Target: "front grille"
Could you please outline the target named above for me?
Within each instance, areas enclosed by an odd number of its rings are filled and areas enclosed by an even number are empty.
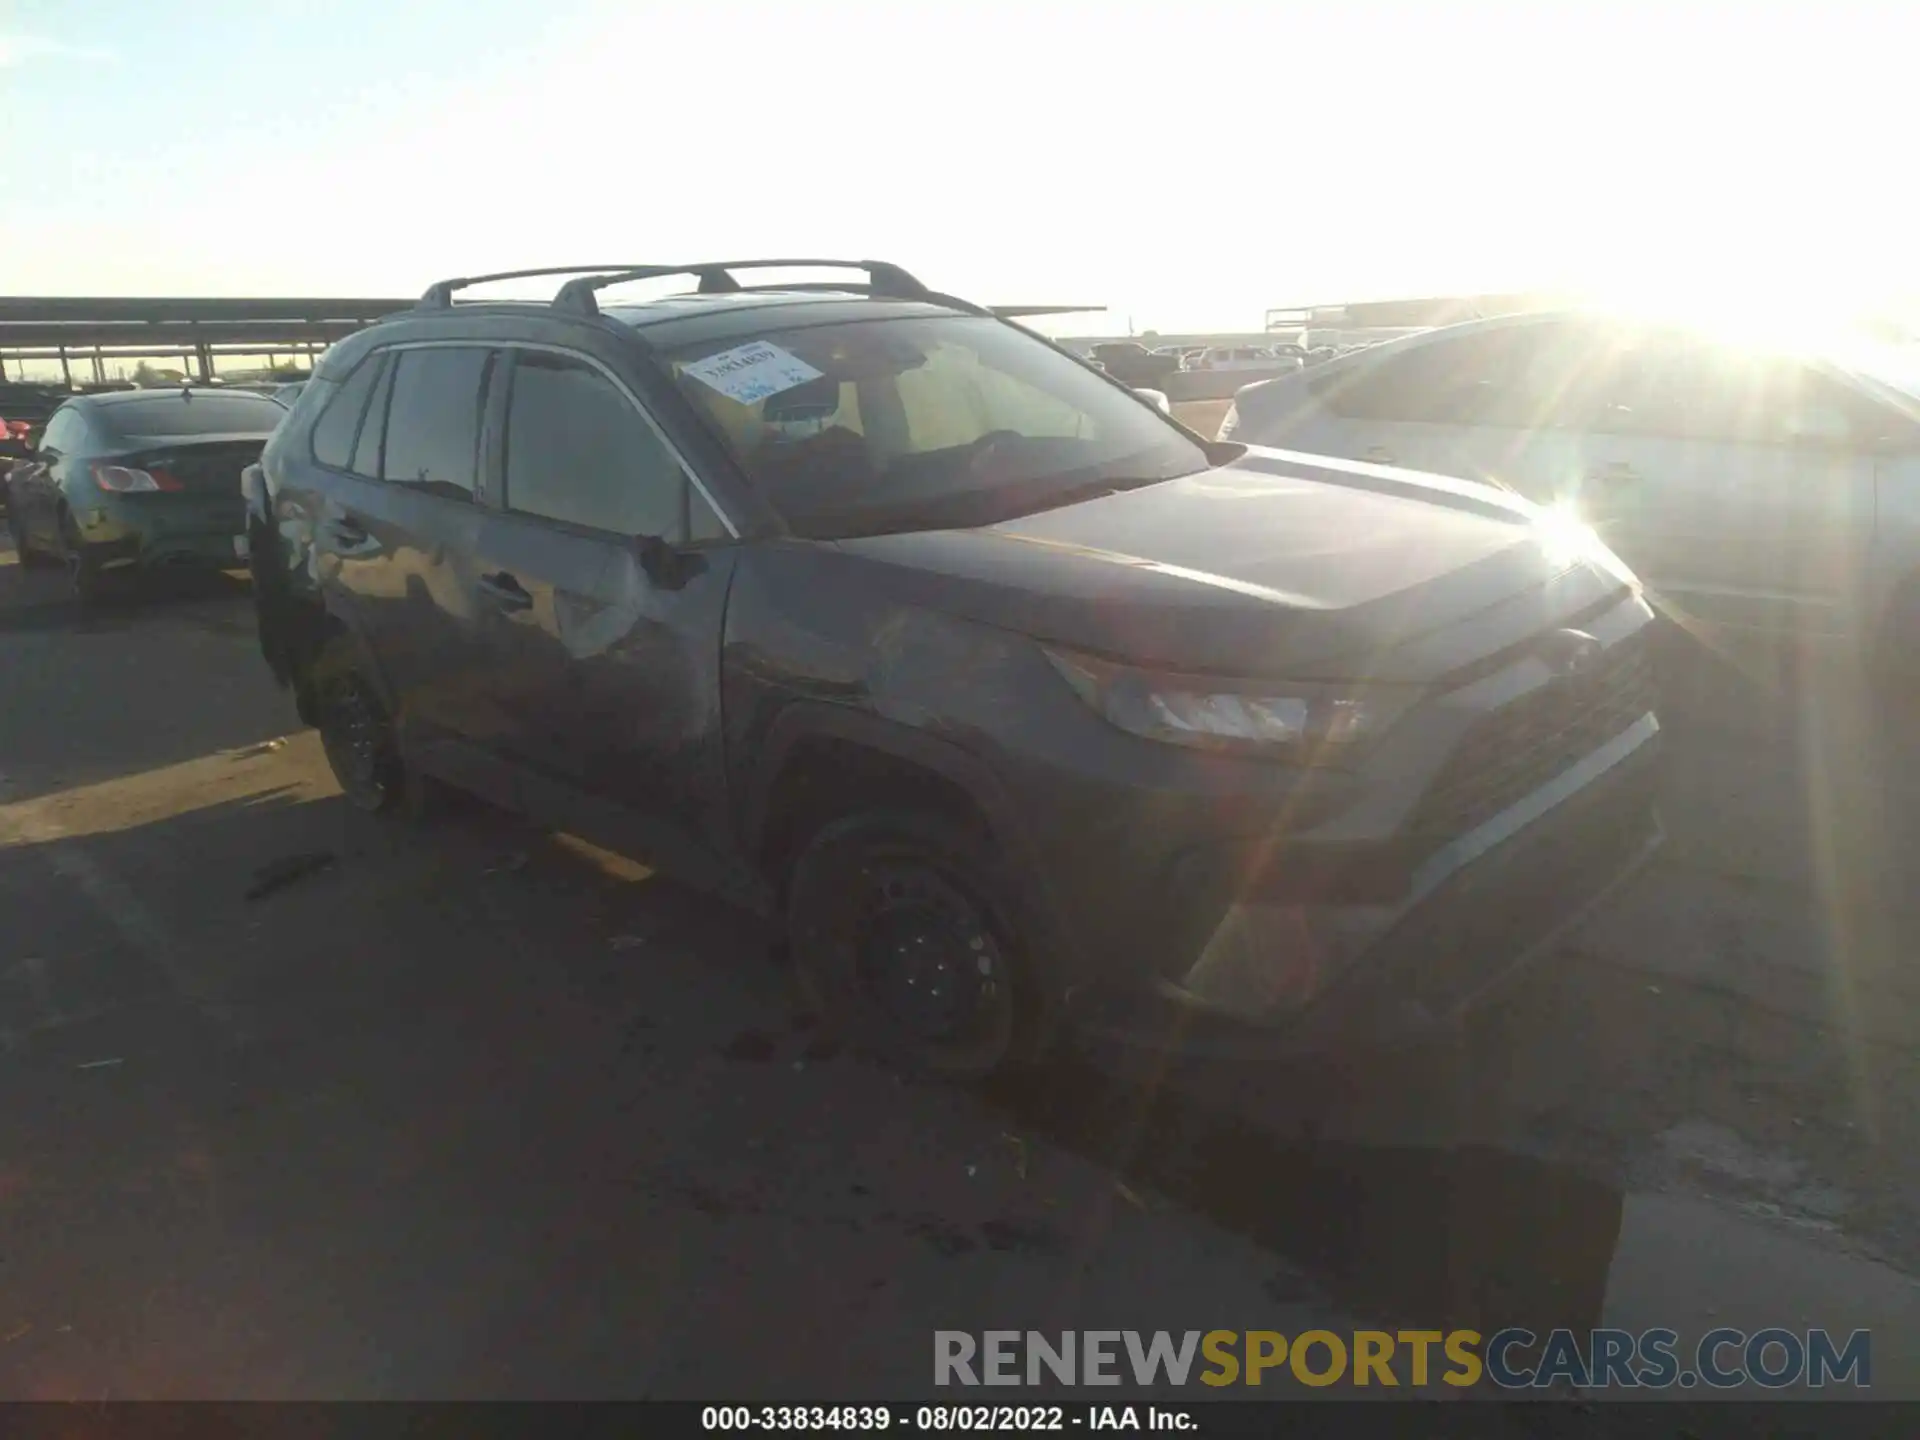
[[[1460,744],[1418,806],[1411,827],[1418,836],[1438,843],[1469,832],[1565,771],[1654,708],[1655,690],[1645,630],[1613,645],[1591,669],[1572,677],[1555,679],[1483,718]]]

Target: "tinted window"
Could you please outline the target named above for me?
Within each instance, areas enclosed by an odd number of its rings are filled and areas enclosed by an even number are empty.
[[[1474,353],[1461,341],[1442,341],[1380,356],[1326,373],[1317,390],[1330,410],[1343,417],[1402,423],[1448,423],[1462,413],[1464,399],[1473,392],[1477,377],[1473,365]]]
[[[1591,414],[1611,350],[1606,336],[1579,325],[1529,324],[1430,340],[1405,350],[1377,352],[1326,372],[1316,386],[1336,414],[1369,420],[1529,429],[1580,427]]]
[[[107,430],[122,437],[165,438],[223,434],[267,435],[273,430],[286,412],[265,396],[209,393],[203,391],[150,396],[101,406],[100,417]]]
[[[351,468],[355,473],[377,478],[381,473],[381,450],[387,423],[395,369],[395,356],[390,353],[380,357],[377,376],[371,387],[372,392],[353,452]]]
[[[452,498],[471,497],[475,489],[482,385],[490,352],[478,346],[408,350],[397,353],[384,440],[381,477],[391,482],[413,485]]]
[[[1145,485],[1210,468],[1207,453],[1150,406],[1019,328],[977,317],[912,318],[822,324],[687,345],[667,356],[682,390],[756,486],[798,533],[822,537],[988,523],[1065,504],[1092,489]]]
[[[653,535],[678,543],[689,538],[689,485],[677,461],[628,396],[594,367],[577,360],[534,352],[521,352],[514,367],[506,433],[506,505],[515,511],[626,536]],[[690,538],[710,538],[718,523],[707,513]],[[690,502],[705,511],[704,502],[695,494]]]
[[[1625,348],[1616,332],[1597,326],[1549,323],[1514,327],[1489,334],[1470,360],[1472,389],[1460,399],[1460,423],[1511,429],[1585,429],[1607,402]]]
[[[1616,433],[1711,442],[1843,449],[1873,442],[1890,427],[1882,410],[1869,399],[1822,372],[1797,363],[1698,342],[1663,341],[1624,355],[1597,428]]]
[[[315,461],[338,470],[352,468],[353,449],[370,393],[384,361],[384,355],[370,355],[363,358],[328,400],[312,430],[312,448]]]

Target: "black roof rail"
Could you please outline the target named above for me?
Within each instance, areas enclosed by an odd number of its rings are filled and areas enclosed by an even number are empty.
[[[430,285],[416,304],[416,309],[442,309],[451,307],[454,292],[480,284],[514,279],[561,275],[577,275],[634,268],[624,263],[546,267],[500,272],[442,280]]]
[[[832,268],[864,271],[869,281],[861,290],[876,296],[901,299],[929,299],[935,296],[924,284],[901,267],[888,262],[872,260],[851,261],[828,259],[766,259],[671,265],[641,266],[615,270],[605,274],[584,274],[562,286],[552,302],[555,308],[598,314],[597,291],[609,286],[638,280],[683,275],[698,277],[697,293],[730,293],[747,289],[730,273],[735,270],[777,268]],[[782,289],[811,288],[839,289],[843,286],[800,286],[754,287]]]
[[[788,293],[796,292],[854,294],[880,298],[905,298],[898,291],[865,283],[837,282],[791,282],[764,285],[744,286],[735,285],[729,293],[749,294]],[[981,316],[993,316],[997,311],[960,298],[927,289],[914,298]]]

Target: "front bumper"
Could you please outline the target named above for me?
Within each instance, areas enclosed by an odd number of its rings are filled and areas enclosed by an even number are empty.
[[[1230,907],[1213,937],[1221,970],[1256,976],[1276,970],[1276,958],[1300,947],[1306,926],[1319,950],[1343,950],[1306,1003],[1276,1019],[1250,1020],[1258,1004],[1224,1005],[1164,980],[1151,985],[1083,986],[1068,997],[1065,1014],[1080,1033],[1128,1045],[1219,1058],[1305,1054],[1392,1043],[1431,1031],[1484,1002],[1526,965],[1545,954],[1640,871],[1664,839],[1657,808],[1660,739],[1658,723],[1651,713],[1556,779],[1428,858],[1416,873],[1409,894],[1395,905],[1295,906],[1244,903]],[[1219,987],[1232,990],[1231,973]]]

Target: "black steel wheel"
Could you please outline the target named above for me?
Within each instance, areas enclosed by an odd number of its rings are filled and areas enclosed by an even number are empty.
[[[852,1038],[909,1069],[949,1078],[980,1079],[1028,1064],[1040,1050],[1043,1004],[1010,888],[989,845],[965,827],[933,815],[875,812],[839,820],[819,831],[797,861],[788,888],[788,918],[797,978],[808,1001]]]
[[[356,659],[350,642],[337,637],[327,643],[313,663],[311,679],[318,728],[327,759],[345,798],[357,808],[370,813],[389,812],[402,804],[408,790],[391,719],[377,691]]]

